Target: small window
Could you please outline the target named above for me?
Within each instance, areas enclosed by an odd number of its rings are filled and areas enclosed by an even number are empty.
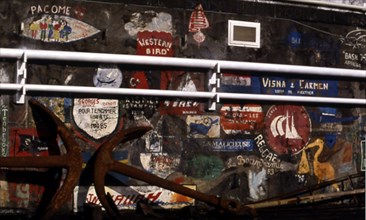
[[[260,23],[252,22],[239,21],[233,20],[229,20],[228,35],[228,45],[232,46],[249,47],[259,48],[260,46]]]

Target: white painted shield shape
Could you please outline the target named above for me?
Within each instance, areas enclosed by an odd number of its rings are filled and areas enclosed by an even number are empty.
[[[83,99],[74,99],[73,111],[72,113],[75,124],[88,135],[95,139],[99,139],[108,135],[112,133],[117,128],[119,116],[119,109],[118,100],[103,99],[89,98]]]

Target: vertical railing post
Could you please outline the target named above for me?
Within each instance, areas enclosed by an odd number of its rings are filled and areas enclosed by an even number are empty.
[[[208,110],[214,111],[215,109],[216,111],[216,104],[220,102],[220,98],[218,94],[220,86],[220,65],[221,64],[217,63],[214,68],[209,70],[209,71],[208,90],[213,93],[215,94],[209,101],[209,105]]]
[[[26,62],[27,64],[27,59],[26,52],[24,52],[21,58],[17,60],[17,62],[16,69],[17,67],[16,73],[16,77],[15,81],[17,85],[18,84],[22,85],[22,86],[19,92],[18,90],[15,96],[15,102],[18,104],[24,104],[25,102],[26,89],[25,84],[26,86],[27,71]]]

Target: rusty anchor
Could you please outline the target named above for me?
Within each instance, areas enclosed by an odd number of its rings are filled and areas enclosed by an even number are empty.
[[[124,130],[119,132],[109,140],[103,143],[96,152],[95,159],[92,163],[94,169],[93,180],[97,195],[102,205],[110,216],[114,219],[122,218],[121,217],[118,209],[109,196],[105,194],[105,177],[108,172],[114,171],[150,184],[158,186],[175,192],[201,201],[225,211],[236,214],[243,214],[253,216],[255,212],[252,208],[243,205],[235,200],[223,199],[217,196],[207,194],[187,188],[179,184],[164,179],[131,166],[115,161],[112,156],[113,149],[120,143],[125,143],[129,141],[140,137],[152,128],[148,127],[137,127]],[[31,157],[0,157],[0,167],[13,168],[66,168],[67,174],[62,185],[53,196],[51,201],[40,215],[40,219],[45,220],[51,219],[65,202],[71,197],[73,191],[79,180],[82,170],[82,161],[81,150],[69,129],[62,123],[60,119],[56,116],[47,108],[37,101],[32,99],[29,102],[32,108],[44,113],[43,117],[49,117],[56,127],[56,132],[64,143],[67,153],[63,155],[53,155],[45,157],[37,157],[37,160]],[[56,135],[51,137],[56,138]]]
[[[231,213],[240,215],[255,216],[256,210],[267,207],[278,206],[282,204],[294,203],[300,201],[297,196],[289,199],[270,201],[264,201],[257,203],[244,205],[235,200],[221,198],[217,196],[207,194],[187,188],[181,185],[154,175],[132,166],[121,163],[113,159],[112,154],[113,149],[118,145],[140,137],[152,128],[149,127],[136,127],[121,131],[105,142],[101,145],[94,155],[95,160],[91,162],[94,168],[93,179],[97,195],[102,205],[110,216],[114,219],[120,219],[121,217],[118,209],[110,197],[105,192],[105,176],[109,171],[117,172],[141,181],[170,190],[175,192],[201,201],[225,211]],[[29,102],[33,109],[36,109],[43,114],[42,116],[49,119],[53,123],[56,130],[52,133],[51,137],[56,139],[58,134],[65,146],[67,153],[63,155],[54,155],[34,158],[30,157],[0,157],[0,167],[13,168],[66,168],[67,174],[60,188],[58,188],[51,201],[41,215],[39,219],[47,220],[52,218],[60,208],[71,196],[73,191],[79,180],[82,170],[81,150],[69,129],[65,126],[57,116],[51,111],[36,100],[30,100]],[[351,192],[349,194],[357,194],[364,193],[364,190]],[[301,199],[310,199],[306,196]]]
[[[50,118],[56,127],[56,133],[54,137],[56,138],[58,134],[63,142],[66,149],[67,153],[63,155],[53,155],[45,157],[0,157],[0,167],[13,168],[63,168],[67,170],[66,176],[61,186],[52,197],[51,201],[44,210],[41,210],[40,219],[47,220],[53,216],[68,199],[70,199],[73,191],[78,182],[82,169],[82,162],[81,151],[71,132],[54,113],[37,101],[33,99],[29,101],[31,108],[37,110],[43,114],[42,117]]]
[[[103,143],[96,152],[96,159],[94,162],[94,179],[95,189],[100,202],[110,216],[114,219],[121,219],[121,216],[111,198],[106,195],[104,187],[105,185],[105,177],[108,172],[111,171],[117,172],[129,177],[142,181],[146,183],[161,187],[175,192],[201,201],[230,213],[243,215],[254,216],[255,214],[255,210],[247,206],[242,205],[237,200],[223,199],[214,195],[210,195],[197,191],[193,190],[171,181],[159,177],[132,166],[121,163],[113,159],[112,154],[113,149],[120,143],[125,143],[133,139],[138,138],[151,129],[150,127],[135,127],[137,128],[132,128],[119,132],[109,140]]]

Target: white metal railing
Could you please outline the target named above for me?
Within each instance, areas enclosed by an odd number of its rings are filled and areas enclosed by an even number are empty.
[[[222,93],[222,92],[215,93],[211,92],[195,92],[167,90],[145,89],[114,88],[87,87],[83,86],[71,86],[51,85],[29,84],[23,85],[6,83],[1,85],[0,86],[0,90],[11,90],[20,91],[25,88],[26,91],[50,93],[50,92],[61,93],[91,94],[106,95],[126,95],[149,96],[168,97],[191,98],[198,98],[213,99],[219,97],[219,99],[246,100],[258,101],[293,102],[316,103],[341,104],[345,104],[366,105],[366,99],[342,98],[310,97],[306,96],[273,95],[255,94]]]
[[[278,73],[296,75],[300,74],[344,77],[353,78],[366,78],[366,70],[343,69],[337,68],[315,67],[308,66],[288,65],[263,63],[231,61],[218,60],[198,59],[184,58],[164,57],[133,55],[112,54],[102,53],[78,52],[59,51],[49,50],[36,50],[0,48],[0,58],[9,58],[22,59],[25,55],[27,60],[40,60],[63,61],[91,62],[94,63],[114,63],[138,65],[165,66],[188,68],[196,68],[213,69],[218,65],[225,70],[237,70],[256,71],[270,73]]]
[[[0,58],[8,58],[17,59],[17,66],[16,83],[0,83],[0,90],[9,90],[17,92],[16,99],[16,103],[24,103],[25,98],[27,91],[50,93],[49,92],[67,93],[90,94],[138,95],[139,96],[150,96],[192,98],[203,98],[211,100],[210,109],[214,111],[216,103],[223,99],[234,99],[260,101],[291,102],[318,103],[339,104],[366,105],[366,99],[344,98],[334,98],[279,95],[249,94],[226,93],[216,92],[220,85],[220,77],[217,75],[223,70],[229,70],[257,71],[272,74],[279,73],[283,74],[338,77],[345,77],[366,80],[366,70],[360,70],[333,68],[301,66],[292,65],[270,64],[245,62],[201,59],[195,59],[164,57],[157,57],[133,55],[108,54],[104,53],[74,52],[43,50],[11,49],[5,48],[0,48]],[[189,68],[199,68],[208,69],[211,76],[209,83],[210,92],[195,92],[164,90],[140,89],[118,88],[104,88],[80,86],[72,86],[50,85],[28,84],[26,82],[27,69],[26,65],[29,60],[69,61],[100,63],[128,64],[136,65]]]

